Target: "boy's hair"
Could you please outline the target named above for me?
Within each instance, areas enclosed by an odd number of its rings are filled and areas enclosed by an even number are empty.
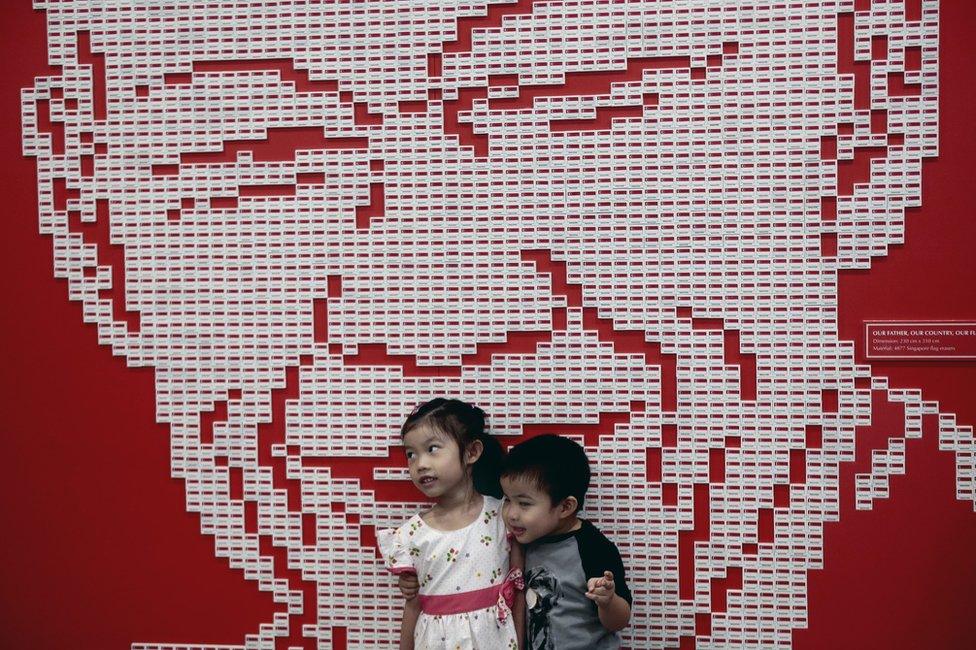
[[[482,494],[497,497],[502,497],[499,476],[504,453],[500,443],[487,432],[485,411],[476,406],[456,399],[436,398],[418,406],[407,418],[401,428],[401,438],[415,428],[425,424],[449,436],[457,442],[462,457],[469,445],[475,441],[481,441],[483,448],[482,454],[472,467],[472,479],[475,489]]]
[[[577,511],[583,506],[584,498],[589,486],[591,474],[587,457],[582,447],[572,440],[553,434],[545,434],[530,439],[516,445],[509,451],[503,463],[501,477],[519,478],[533,482],[541,490],[547,493],[553,506],[570,496],[576,497]]]

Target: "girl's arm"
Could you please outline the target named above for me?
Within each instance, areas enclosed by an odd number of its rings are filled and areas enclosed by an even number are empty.
[[[520,649],[525,647],[525,623],[526,615],[525,596],[524,591],[520,590],[516,592],[512,610],[513,622],[516,629],[518,643]],[[521,544],[512,539],[511,541],[510,560],[510,568],[525,571],[525,563],[524,550]]]
[[[419,599],[415,598],[405,601],[403,615],[401,625],[401,633],[399,647],[400,650],[414,650],[414,634],[415,628],[420,612]]]

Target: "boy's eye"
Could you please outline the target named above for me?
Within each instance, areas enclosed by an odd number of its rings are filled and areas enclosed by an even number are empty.
[[[428,448],[428,452],[434,452],[434,451],[439,449],[441,447],[438,445],[432,445]]]
[[[414,453],[410,451],[406,452],[406,457],[408,460],[413,458],[414,457]]]

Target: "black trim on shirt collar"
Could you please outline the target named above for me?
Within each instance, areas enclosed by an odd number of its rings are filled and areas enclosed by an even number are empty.
[[[544,544],[557,543],[573,537],[575,537],[582,533],[585,528],[594,526],[590,522],[581,518],[577,520],[581,523],[580,528],[563,533],[541,537],[536,540],[531,544]]]

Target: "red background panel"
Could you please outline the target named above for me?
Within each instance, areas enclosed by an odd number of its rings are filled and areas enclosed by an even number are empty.
[[[50,241],[37,234],[34,162],[20,156],[19,90],[45,71],[44,16],[22,1],[0,8],[3,27],[0,156],[6,209],[0,261],[5,290],[2,365],[3,434],[0,443],[4,563],[0,570],[1,646],[13,648],[127,648],[134,641],[238,643],[274,610],[269,596],[213,555],[213,539],[200,535],[197,517],[186,512],[183,485],[169,476],[169,447],[166,428],[155,423],[152,371],[130,369],[97,342],[95,326],[82,324],[80,304],[68,302],[65,282],[53,280]],[[855,512],[853,478],[872,448],[880,446],[899,423],[885,429],[885,409],[859,441],[859,461],[845,468],[841,522],[826,526],[824,570],[809,574],[810,628],[794,633],[795,648],[971,648],[975,642],[976,520],[972,504],[954,499],[954,456],[939,450],[931,421],[922,440],[908,441],[907,476],[892,478],[890,499],[877,501],[872,512]],[[906,244],[894,247],[868,271],[842,273],[840,281],[841,336],[857,343],[858,361],[863,362],[862,321],[868,319],[976,319],[976,268],[971,259],[976,226],[972,211],[972,171],[976,147],[973,35],[976,30],[976,6],[957,0],[942,1],[941,151],[939,159],[926,162],[923,174],[923,207],[907,214]],[[976,363],[874,362],[874,374],[889,377],[893,387],[917,388],[964,424],[976,423]]]

